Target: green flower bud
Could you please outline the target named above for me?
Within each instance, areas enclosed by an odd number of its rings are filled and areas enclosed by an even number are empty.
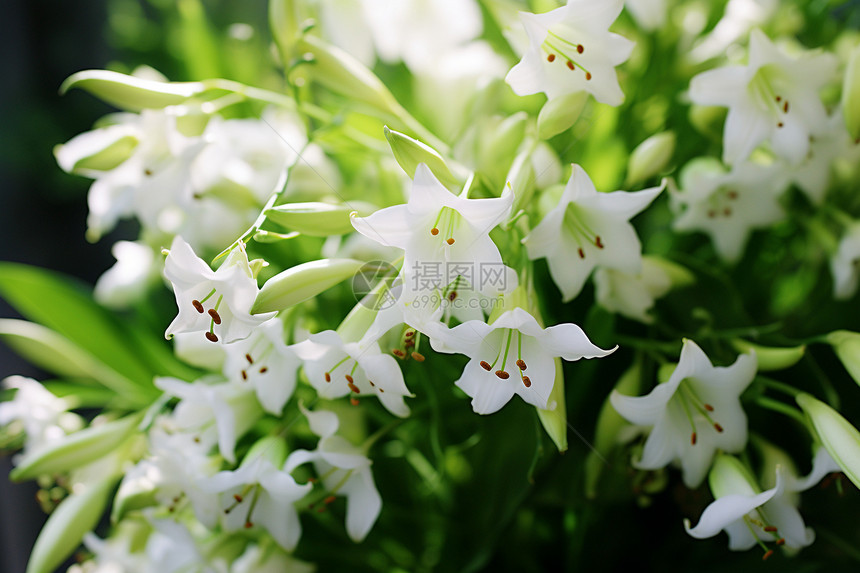
[[[350,259],[322,259],[301,264],[286,270],[269,279],[262,287],[251,310],[252,315],[273,311],[280,311],[314,297],[344,280],[353,276],[362,266],[363,262]]]
[[[61,95],[73,88],[80,88],[110,104],[125,110],[138,111],[145,109],[158,109],[183,102],[187,99],[205,90],[203,82],[163,82],[138,78],[133,76],[105,70],[85,70],[72,75],[65,80],[60,89]]]
[[[318,202],[290,203],[274,207],[266,211],[267,219],[287,228],[305,235],[317,237],[324,237],[351,233],[353,229],[350,218],[350,212],[357,212],[363,217],[375,211],[375,207],[365,202],[356,201],[348,204],[334,204]]]
[[[808,394],[802,393],[796,397],[797,404],[802,408],[811,424],[818,439],[827,451],[855,486],[860,487],[860,432],[842,416],[831,407]]]
[[[628,163],[627,186],[640,183],[662,172],[669,163],[674,152],[676,141],[676,137],[673,131],[667,131],[649,137],[637,146],[631,154]]]
[[[581,114],[588,99],[588,92],[582,91],[568,94],[548,100],[541,109],[538,116],[538,133],[540,138],[545,140],[565,131],[573,125]]]
[[[758,371],[773,371],[787,369],[794,365],[804,356],[805,350],[805,345],[783,348],[762,346],[737,338],[730,341],[731,345],[739,352],[744,353],[755,352],[758,362]]]
[[[713,495],[717,499],[730,495],[755,495],[762,492],[754,477],[749,470],[740,460],[733,456],[725,454],[719,454],[715,458],[708,476],[709,486]]]
[[[831,344],[839,359],[848,372],[855,381],[860,385],[860,333],[842,330],[832,332],[826,336],[826,341]]]
[[[424,163],[441,183],[450,190],[458,192],[461,187],[461,181],[454,176],[438,152],[425,144],[397,131],[392,130],[385,126],[384,133],[396,160],[407,175],[412,178],[418,165]]]
[[[845,74],[842,91],[841,102],[846,126],[852,138],[856,139],[860,139],[860,46],[856,46],[851,52]]]
[[[556,373],[553,387],[548,400],[548,410],[536,409],[542,425],[560,452],[565,452],[568,448],[566,407],[564,391],[564,376],[561,358],[557,357],[554,360]]]
[[[283,438],[276,436],[265,436],[256,442],[249,450],[240,464],[240,467],[244,466],[259,457],[262,457],[270,461],[274,467],[279,468],[283,466],[287,456],[287,445]]]

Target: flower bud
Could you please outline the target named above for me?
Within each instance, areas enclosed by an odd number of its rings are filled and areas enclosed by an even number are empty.
[[[163,82],[141,78],[106,70],[86,70],[76,73],[67,78],[60,87],[61,96],[73,88],[80,88],[110,104],[125,110],[138,111],[145,109],[158,109],[181,103],[187,99],[205,90],[205,85],[201,82]]]
[[[264,458],[271,462],[274,467],[279,468],[283,466],[287,456],[287,446],[283,438],[269,435],[262,438],[255,443],[249,450],[240,464],[240,468],[260,457]]]
[[[506,177],[507,182],[515,195],[515,199],[511,212],[514,214],[527,207],[531,201],[535,190],[535,173],[528,151],[523,151],[515,159]]]
[[[860,432],[842,416],[831,407],[808,394],[802,393],[796,397],[797,403],[803,410],[811,423],[820,442],[846,475],[856,486],[860,488]]]
[[[547,404],[547,409],[536,409],[542,425],[560,452],[564,452],[568,449],[566,407],[564,391],[564,374],[561,359],[557,356],[554,360],[556,374],[553,386]]]
[[[350,213],[356,211],[362,216],[366,216],[376,210],[375,206],[362,202],[355,201],[348,204],[334,204],[318,202],[290,203],[274,207],[266,211],[267,219],[292,230],[308,236],[321,237],[348,234],[354,230],[351,223]]]
[[[852,378],[860,385],[860,333],[842,330],[829,333],[826,337],[826,341],[833,346],[837,356]]]
[[[443,159],[437,151],[423,143],[399,132],[390,129],[386,126],[384,132],[386,138],[399,165],[409,177],[413,179],[417,166],[422,163],[426,164],[433,174],[444,186],[453,191],[458,191],[461,186],[459,179],[453,175]]]
[[[762,346],[737,338],[730,341],[731,345],[739,352],[744,353],[748,353],[754,351],[758,360],[758,371],[773,371],[787,369],[794,365],[804,356],[806,345],[784,348]]]
[[[761,492],[760,488],[753,476],[740,460],[729,454],[719,454],[715,458],[708,476],[709,487],[715,499],[731,495],[741,495],[754,496]]]
[[[628,171],[627,182],[628,186],[640,183],[662,172],[669,163],[674,152],[676,141],[676,137],[673,131],[666,131],[649,137],[637,146],[631,154],[628,163]]]
[[[538,133],[540,138],[545,140],[565,131],[573,125],[581,114],[588,99],[588,92],[580,91],[549,99],[541,109],[538,118]]]
[[[251,309],[251,314],[259,314],[272,311],[280,311],[312,298],[353,275],[361,268],[364,263],[350,259],[322,259],[301,264],[286,270],[269,279],[260,290]]]
[[[841,104],[846,126],[852,138],[856,139],[860,139],[860,46],[856,46],[851,52],[845,74],[842,91]]]

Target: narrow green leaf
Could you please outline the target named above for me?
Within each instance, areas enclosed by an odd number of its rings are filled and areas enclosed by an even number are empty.
[[[251,310],[252,314],[258,314],[273,311],[280,311],[316,296],[342,281],[355,275],[364,263],[360,261],[349,259],[323,259],[298,265],[282,272],[269,279],[262,287]]]
[[[181,103],[206,89],[202,82],[165,82],[143,79],[121,73],[105,70],[85,70],[76,73],[67,78],[60,87],[61,95],[74,88],[82,89],[110,104],[122,109],[133,111],[139,111],[143,109],[157,109]]]
[[[79,545],[85,534],[91,531],[98,523],[107,505],[110,493],[116,481],[113,476],[94,485],[88,486],[82,491],[73,493],[63,500],[51,515],[37,538],[26,569],[26,573],[51,573],[70,556]]]

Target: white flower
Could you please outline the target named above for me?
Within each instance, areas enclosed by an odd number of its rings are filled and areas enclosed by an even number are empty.
[[[766,228],[783,218],[784,212],[778,201],[779,195],[786,189],[787,182],[784,171],[777,165],[764,165],[747,161],[736,164],[729,173],[715,160],[706,158],[693,161],[684,168],[681,177],[682,190],[671,195],[673,207],[680,212],[673,224],[673,228],[680,231],[699,230],[709,235],[719,256],[727,262],[736,262],[741,256],[753,229]]]
[[[582,330],[574,324],[562,324],[543,329],[531,314],[520,308],[501,314],[491,325],[474,319],[449,329],[440,323],[428,328],[432,347],[439,352],[463,354],[472,358],[455,384],[471,397],[473,410],[480,414],[489,414],[497,411],[516,394],[528,403],[542,409],[554,409],[555,405],[547,403],[555,380],[555,356],[569,361],[606,356],[615,350],[603,350],[592,344]]]
[[[179,312],[166,331],[166,337],[170,338],[177,333],[202,332],[209,341],[229,343],[249,336],[253,329],[275,315],[271,313],[251,315],[250,310],[259,291],[256,280],[252,274],[243,244],[235,248],[216,271],[212,271],[206,263],[195,255],[191,247],[180,237],[175,237],[165,263],[164,276],[172,283]]]
[[[827,114],[818,94],[822,87],[835,77],[837,62],[834,56],[827,54],[808,55],[800,58],[791,58],[776,48],[760,30],[756,29],[751,33],[748,65],[744,66],[728,66],[704,72],[694,77],[690,85],[690,98],[696,104],[729,107],[724,136],[723,160],[730,164],[746,159],[759,144],[769,140],[775,154],[797,164],[806,157],[809,147],[809,136],[820,132],[826,124]]]
[[[561,291],[565,301],[569,301],[578,294],[595,267],[611,268],[630,274],[640,273],[641,267],[641,245],[635,230],[629,220],[647,207],[662,190],[664,185],[636,192],[617,191],[610,193],[598,193],[589,177],[580,166],[574,164],[572,173],[557,206],[550,211],[523,241],[531,259],[546,257],[552,278]]]
[[[185,524],[168,519],[155,519],[151,522],[154,529],[147,540],[145,551],[147,559],[146,568],[142,569],[141,573],[214,573],[199,549],[196,541]]]
[[[395,359],[390,355],[381,353],[377,343],[366,339],[356,342],[345,342],[336,331],[326,331],[310,335],[309,339],[292,346],[296,355],[303,360],[306,376],[322,398],[333,399],[349,395],[356,401],[359,397],[374,396],[392,413],[401,417],[409,416],[409,409],[403,398],[411,395],[405,384],[402,373]]]
[[[711,58],[724,55],[729,47],[738,40],[747,35],[752,28],[765,24],[771,20],[779,5],[778,0],[730,0],[726,5],[724,14],[713,30],[701,39],[688,54],[690,61],[696,63],[703,62]],[[703,21],[700,27],[706,26]]]
[[[235,446],[237,439],[255,424],[262,414],[260,407],[250,388],[242,387],[235,383],[226,383],[218,376],[207,376],[191,384],[175,378],[155,377],[154,384],[166,393],[180,399],[173,413],[173,419],[180,430],[191,433],[207,448],[217,443],[221,455],[231,463],[235,462]]]
[[[425,164],[418,164],[408,204],[385,208],[367,217],[353,217],[352,224],[358,232],[386,246],[396,247],[405,250],[403,268],[411,289],[417,291],[441,290],[459,278],[489,297],[511,290],[517,286],[516,272],[504,265],[498,248],[489,236],[489,232],[508,216],[514,196],[509,192],[498,198],[472,200],[454,195],[439,182]]]
[[[840,240],[836,251],[830,259],[830,268],[833,279],[833,297],[840,300],[846,300],[850,298],[856,293],[860,274],[858,266],[860,262],[860,221],[856,221],[846,227],[845,232]]]
[[[697,487],[705,477],[715,452],[719,449],[728,452],[739,452],[747,442],[747,420],[738,397],[752,381],[756,372],[756,359],[754,355],[741,355],[730,367],[714,367],[706,355],[693,341],[685,339],[678,364],[668,381],[658,385],[647,396],[629,397],[614,391],[610,397],[613,407],[625,418],[634,424],[652,427],[640,459],[634,464],[641,469],[659,469],[674,461],[680,462],[685,485],[692,488]]]
[[[653,31],[659,29],[665,24],[667,13],[667,0],[626,0],[625,5],[640,27],[647,31]]]
[[[276,317],[263,323],[246,339],[223,345],[226,355],[223,368],[224,375],[240,384],[250,384],[255,390],[259,402],[267,412],[280,416],[285,404],[292,394],[296,385],[296,374],[301,361],[284,342],[284,323]]]
[[[346,528],[350,538],[358,542],[364,539],[374,524],[381,510],[382,501],[374,482],[370,467],[372,462],[362,451],[340,436],[335,435],[339,425],[339,421],[335,413],[327,411],[312,412],[300,406],[307,418],[312,431],[321,438],[315,451],[297,450],[290,454],[285,465],[285,471],[289,472],[306,462],[313,462],[327,495],[322,503],[331,503],[336,495],[347,497]]]
[[[569,0],[567,5],[543,14],[520,13],[520,17],[529,37],[530,44],[521,61],[509,71],[506,80],[516,94],[521,96],[544,92],[549,99],[580,91],[591,93],[597,101],[615,106],[622,104],[625,96],[620,88],[614,68],[628,59],[634,44],[625,38],[607,30],[616,19],[624,6],[623,0]]]
[[[673,285],[672,278],[663,261],[655,257],[644,256],[642,260],[642,268],[640,273],[632,274],[612,269],[598,268],[594,276],[595,298],[599,305],[608,310],[648,324],[653,323],[653,317],[649,314],[656,301],[670,291]]]
[[[208,479],[201,487],[208,491],[219,494],[223,528],[229,532],[252,528],[257,524],[267,530],[281,547],[289,551],[294,549],[301,535],[301,525],[294,503],[304,497],[311,488],[310,484],[298,485],[287,469],[280,469],[286,456],[286,445],[281,438],[269,437],[258,442],[246,456],[239,468],[233,471],[222,471]]]
[[[117,262],[109,269],[99,277],[94,290],[94,298],[100,303],[111,308],[126,308],[143,297],[153,282],[153,277],[157,275],[156,258],[152,248],[142,242],[118,241],[112,247],[111,251]]]
[[[262,547],[256,544],[248,546],[243,554],[232,563],[231,573],[314,573],[316,567],[312,565],[294,558],[283,551],[277,550],[273,547]]]
[[[0,403],[0,427],[16,421],[20,423],[26,436],[24,451],[28,452],[36,450],[46,444],[64,437],[68,432],[80,429],[81,421],[77,415],[68,413],[69,405],[64,399],[57,397],[46,389],[42,384],[30,378],[15,375],[5,378],[2,383],[3,388],[16,389],[15,396],[11,401]]]

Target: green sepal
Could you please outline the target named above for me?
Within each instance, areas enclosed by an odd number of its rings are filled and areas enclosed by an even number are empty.
[[[269,279],[262,287],[251,310],[251,314],[256,314],[287,309],[299,303],[314,297],[342,281],[355,275],[364,263],[353,259],[322,259],[301,264],[286,270]]]

